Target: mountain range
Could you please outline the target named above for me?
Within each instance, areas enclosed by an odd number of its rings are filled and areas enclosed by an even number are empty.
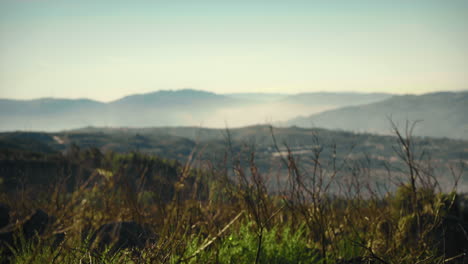
[[[461,92],[457,93],[447,92],[439,92],[420,95],[404,95],[394,96],[385,100],[362,105],[344,107],[310,115],[295,118],[283,124],[287,126],[293,125],[303,127],[319,127],[331,129],[338,129],[357,132],[368,132],[382,134],[386,134],[393,133],[391,122],[395,123],[400,129],[405,129],[407,120],[410,125],[415,122],[414,135],[436,137],[446,137],[468,139],[468,92]]]
[[[292,94],[252,93],[220,94],[190,89],[174,91],[164,90],[150,93],[129,95],[111,102],[101,102],[88,99],[66,99],[46,98],[31,100],[22,100],[0,99],[0,131],[58,131],[92,126],[99,127],[138,127],[199,126],[211,128],[238,127],[268,123],[283,126],[318,127],[346,130],[357,132],[368,132],[386,134],[390,132],[390,119],[401,126],[407,121],[423,120],[416,126],[415,135],[468,139],[468,92],[444,92],[419,95],[396,95],[381,93],[331,93],[325,92]]]
[[[304,113],[309,114],[352,104],[351,102],[341,101],[335,98],[349,96],[330,93],[310,93],[293,96],[284,94],[219,94],[189,89],[173,91],[166,90],[143,94],[130,95],[108,103],[100,102],[87,99],[64,99],[46,98],[31,100],[20,100],[0,99],[0,131],[18,130],[53,131],[91,126],[134,127],[163,126],[178,126],[237,127],[259,123],[284,121]],[[357,101],[371,102],[391,96],[386,94],[371,97],[367,94],[354,94]],[[308,99],[312,100],[317,97],[321,97],[320,103],[307,103]]]

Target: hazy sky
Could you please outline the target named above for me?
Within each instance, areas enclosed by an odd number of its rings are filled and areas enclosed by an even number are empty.
[[[438,90],[468,90],[468,0],[436,0],[300,1],[269,0],[263,1],[222,0],[204,1],[151,0],[146,1],[100,0],[0,0],[0,98],[85,97],[107,101],[126,95],[165,89],[192,88],[220,93],[243,92],[276,92],[291,93],[321,91],[346,91],[412,93],[420,93]]]

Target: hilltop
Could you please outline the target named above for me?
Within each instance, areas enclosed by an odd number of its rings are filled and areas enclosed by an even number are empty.
[[[18,100],[0,99],[0,131],[22,130],[31,131],[53,131],[91,126],[137,127],[190,126],[200,126],[222,128],[226,126],[237,127],[288,120],[301,114],[309,114],[344,106],[372,102],[391,96],[382,94],[317,93],[307,93],[294,95],[284,94],[254,93],[220,94],[190,89],[181,90],[163,90],[149,93],[129,95],[114,101],[105,103],[86,99],[60,99],[48,98],[32,100]]]
[[[285,123],[285,125],[295,125],[303,127],[321,127],[331,129],[339,129],[358,132],[369,132],[383,134],[387,134],[391,133],[391,128],[389,119],[393,120],[400,128],[404,127],[406,120],[419,122],[414,132],[415,135],[437,137],[447,137],[464,139],[468,139],[468,92],[461,92],[457,93],[447,92],[440,92],[421,95],[408,95],[394,96],[385,100],[364,105],[344,107],[307,116],[295,118]]]

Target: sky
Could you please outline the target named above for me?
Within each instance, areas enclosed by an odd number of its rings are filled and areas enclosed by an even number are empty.
[[[324,91],[411,93],[417,94],[443,90],[468,90],[468,0],[394,0],[390,1],[378,0],[305,1],[205,0],[132,0],[0,0],[0,98],[28,99],[43,97],[72,98],[90,98],[103,101],[111,101],[126,95],[161,90],[190,88],[221,93],[294,93]]]

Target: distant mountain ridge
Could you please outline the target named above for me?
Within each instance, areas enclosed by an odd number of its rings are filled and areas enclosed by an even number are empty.
[[[415,131],[415,135],[438,137],[450,137],[455,138],[468,139],[468,91],[462,92],[441,92],[418,95],[402,95],[394,96],[388,99],[364,105],[345,107],[327,111],[321,113],[295,118],[282,124],[288,126],[293,125],[303,127],[319,127],[331,129],[339,129],[358,132],[368,132],[386,134],[390,133],[391,130],[389,118],[402,127],[407,121],[418,121]]]
[[[85,99],[65,99],[45,98],[30,100],[18,100],[0,99],[0,130],[43,130],[50,131],[76,128],[93,125],[122,126],[137,126],[154,125],[158,123],[169,125],[173,125],[175,120],[181,119],[181,109],[190,109],[201,108],[205,109],[236,102],[225,96],[189,89],[174,91],[165,90],[151,93],[130,95],[114,101],[106,103]]]
[[[228,97],[210,92],[200,91],[191,89],[175,90],[162,90],[160,91],[142,94],[138,94],[126,96],[120,99],[110,102],[109,105],[140,105],[138,106],[146,105],[144,106],[151,105],[165,106],[178,105],[183,105],[189,103],[195,103],[226,102],[232,99]]]
[[[337,106],[350,105],[358,105],[373,102],[379,101],[390,98],[393,94],[383,93],[360,93],[346,92],[342,93],[322,92],[315,92],[313,93],[303,93],[289,96],[283,99],[283,101],[288,102],[292,102],[306,104],[325,104]]]
[[[163,90],[142,94],[129,95],[107,103],[86,99],[73,99],[45,98],[30,100],[18,100],[0,99],[0,131],[27,130],[56,131],[91,126],[135,127],[162,126],[180,126],[235,127],[287,120],[302,114],[310,114],[330,109],[358,103],[367,103],[382,99],[391,95],[379,94],[380,95],[357,93],[305,93],[296,95],[272,93],[255,93],[219,94],[191,89],[181,90]]]
[[[88,99],[66,99],[44,98],[40,98],[42,99],[26,100],[0,99],[0,113],[6,114],[9,111],[15,111],[15,113],[39,113],[45,111],[67,111],[67,110],[85,107],[101,107],[106,104],[100,102]]]
[[[415,133],[420,136],[468,138],[468,92],[440,92],[421,95],[394,95],[382,93],[330,93],[326,92],[304,93],[294,95],[282,94],[242,93],[238,94],[220,94],[190,89],[182,90],[163,90],[149,93],[129,95],[114,101],[106,103],[87,99],[65,99],[45,98],[30,100],[18,100],[0,99],[0,131],[24,130],[55,131],[73,129],[90,126],[129,127],[198,126],[215,128],[244,126],[271,123],[287,126],[313,127],[385,134],[390,132],[390,117],[401,126],[405,121],[424,120],[418,124]]]

